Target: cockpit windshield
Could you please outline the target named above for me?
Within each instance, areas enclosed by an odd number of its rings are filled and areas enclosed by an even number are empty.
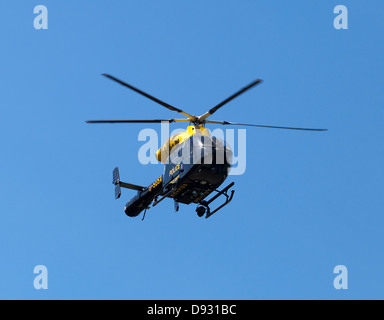
[[[195,134],[188,140],[178,148],[173,151],[171,155],[171,159],[172,163],[180,162],[187,163],[199,164],[203,163],[206,164],[210,164],[214,163],[219,164],[232,163],[233,157],[233,153],[230,147],[226,145],[224,141],[218,138],[212,136],[202,135]]]

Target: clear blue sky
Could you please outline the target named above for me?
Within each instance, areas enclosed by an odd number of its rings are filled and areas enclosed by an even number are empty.
[[[1,1],[1,102],[0,261],[0,298],[59,299],[337,299],[384,298],[383,215],[383,60],[384,2],[379,0],[221,1],[80,1]],[[148,185],[162,173],[162,165],[142,166],[137,159],[139,126],[86,126],[83,120],[103,118],[173,118],[173,113],[100,76],[104,72],[115,75],[186,111],[200,114],[252,80],[262,77],[262,85],[228,105],[214,118],[230,121],[292,126],[325,127],[331,130],[327,133],[294,132],[248,128],[247,170],[244,176],[231,178],[236,184],[237,193],[232,204],[209,220],[197,218],[193,207],[182,206],[181,214],[175,214],[170,199],[149,212],[145,222],[124,216],[123,207],[134,192],[125,191],[121,200],[114,201],[111,171],[117,164],[125,181]],[[47,5],[49,12],[49,30],[38,31],[33,28],[33,7],[39,4]],[[333,289],[334,267],[341,264],[348,266],[350,290],[341,292]],[[346,4],[349,10],[349,30],[335,31],[333,8],[338,4]],[[49,291],[36,291],[33,286],[35,265],[47,265],[49,272]]]

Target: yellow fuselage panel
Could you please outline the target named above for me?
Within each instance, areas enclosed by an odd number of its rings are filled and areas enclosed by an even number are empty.
[[[202,126],[197,127],[195,126],[189,126],[186,132],[179,133],[167,139],[167,140],[161,148],[156,152],[156,156],[157,160],[165,164],[167,160],[173,148],[174,148],[190,138],[192,136],[196,134],[206,135],[207,136],[211,136],[210,131]]]

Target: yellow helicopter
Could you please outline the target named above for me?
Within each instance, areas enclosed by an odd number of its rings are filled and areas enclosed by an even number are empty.
[[[327,129],[318,129],[272,126],[252,124],[243,124],[225,121],[216,121],[207,119],[214,114],[225,105],[236,98],[262,82],[259,78],[200,116],[194,116],[178,108],[174,107],[115,77],[108,74],[102,75],[134,91],[172,111],[182,114],[186,118],[176,119],[136,120],[98,120],[86,121],[91,124],[110,123],[173,123],[184,122],[190,124],[185,131],[172,136],[165,143],[156,153],[157,160],[164,164],[164,173],[148,187],[140,186],[120,181],[119,169],[115,168],[113,172],[113,183],[115,187],[115,198],[119,199],[121,195],[121,187],[137,191],[137,195],[126,204],[125,213],[131,217],[137,217],[142,212],[157,205],[166,198],[174,199],[176,213],[179,209],[180,203],[189,205],[193,203],[197,205],[196,211],[199,217],[210,217],[231,202],[235,191],[228,192],[234,186],[233,182],[223,189],[217,190],[227,178],[231,167],[233,152],[225,142],[211,135],[210,131],[204,127],[208,124],[235,126],[244,126],[293,130],[312,131],[327,131]],[[221,196],[226,198],[224,203],[212,211],[210,205]],[[206,200],[214,191],[216,193],[211,199]],[[171,157],[177,161],[170,161]]]

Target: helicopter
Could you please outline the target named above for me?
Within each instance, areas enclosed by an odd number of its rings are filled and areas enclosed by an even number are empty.
[[[253,88],[262,83],[262,79],[257,79],[215,106],[201,116],[195,116],[171,105],[109,74],[101,75],[112,80],[124,86],[172,111],[182,114],[185,118],[177,119],[117,120],[94,120],[85,122],[91,124],[174,123],[189,123],[186,131],[169,137],[161,148],[156,152],[156,159],[164,165],[164,173],[148,187],[127,183],[120,180],[120,173],[118,167],[113,170],[113,184],[115,188],[115,198],[119,199],[121,195],[121,188],[131,189],[138,192],[126,205],[124,211],[128,217],[138,217],[144,210],[143,221],[147,210],[156,206],[166,198],[174,199],[175,211],[179,211],[180,203],[188,205],[197,204],[196,212],[198,216],[209,218],[229,204],[233,199],[236,190],[231,190],[236,183],[232,182],[221,190],[218,190],[228,177],[232,164],[233,152],[226,142],[212,135],[205,125],[210,124],[229,126],[239,126],[308,131],[327,131],[327,129],[297,128],[293,127],[272,126],[255,124],[246,124],[224,121],[209,120],[209,118],[224,106],[236,98]],[[210,205],[221,197],[225,198],[224,203],[212,210]],[[213,194],[211,198],[206,200]]]

